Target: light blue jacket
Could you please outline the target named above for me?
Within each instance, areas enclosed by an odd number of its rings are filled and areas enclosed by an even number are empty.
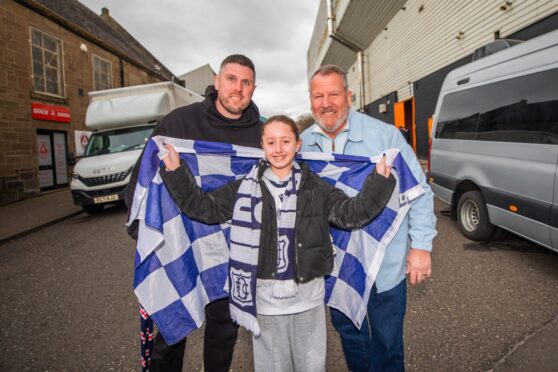
[[[380,268],[376,282],[377,292],[383,292],[393,288],[405,278],[406,258],[409,247],[430,251],[432,247],[432,241],[436,234],[435,226],[436,220],[433,209],[433,194],[427,182],[423,171],[412,149],[407,143],[397,128],[393,126],[358,112],[351,110],[348,121],[348,127],[337,135],[334,142],[315,124],[301,134],[302,144],[301,151],[330,152],[364,156],[375,156],[390,148],[398,148],[416,178],[424,189],[425,193],[413,202],[409,213],[403,222],[399,230],[386,250],[385,256]]]

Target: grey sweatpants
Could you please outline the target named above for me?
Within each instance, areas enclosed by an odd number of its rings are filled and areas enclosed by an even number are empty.
[[[301,313],[286,315],[275,315],[269,316],[257,314],[261,332],[259,337],[252,336],[253,342],[254,364],[256,372],[304,372],[325,371],[327,341],[326,336],[325,311],[323,304]]]

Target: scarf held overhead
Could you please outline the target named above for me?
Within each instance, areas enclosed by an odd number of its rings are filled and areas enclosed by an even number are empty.
[[[263,150],[226,144],[155,136],[147,142],[142,160],[128,224],[139,219],[139,231],[136,249],[134,280],[134,291],[140,303],[154,321],[166,342],[171,345],[177,343],[204,323],[204,306],[213,301],[230,296],[225,289],[229,272],[229,245],[231,241],[231,223],[207,225],[190,219],[179,211],[159,176],[160,157],[166,153],[163,143],[172,144],[187,164],[204,191],[210,191],[248,174],[263,157]],[[364,228],[351,231],[329,228],[336,252],[333,272],[326,279],[325,304],[344,312],[359,329],[365,316],[368,299],[387,246],[398,230],[410,207],[410,203],[424,192],[397,149],[386,149],[387,163],[393,165],[393,172],[398,184],[387,206],[377,218]],[[370,158],[336,154],[300,153],[296,160],[306,162],[312,171],[350,196],[357,195],[366,177],[383,154]]]

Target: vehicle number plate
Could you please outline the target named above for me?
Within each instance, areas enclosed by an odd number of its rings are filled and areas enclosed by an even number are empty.
[[[93,198],[93,202],[96,204],[105,203],[111,201],[119,200],[119,196],[116,194],[112,195],[110,195],[99,197],[97,197]]]

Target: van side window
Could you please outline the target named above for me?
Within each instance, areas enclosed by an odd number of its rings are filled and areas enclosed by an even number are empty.
[[[443,100],[435,136],[439,138],[507,142],[513,142],[547,144],[558,144],[558,76],[558,69],[553,69],[468,89],[447,95]]]
[[[475,139],[476,135],[476,130],[479,114],[479,109],[476,105],[466,104],[475,100],[474,93],[470,89],[458,92],[449,94],[444,97],[436,130],[435,137],[439,138],[454,139]]]

